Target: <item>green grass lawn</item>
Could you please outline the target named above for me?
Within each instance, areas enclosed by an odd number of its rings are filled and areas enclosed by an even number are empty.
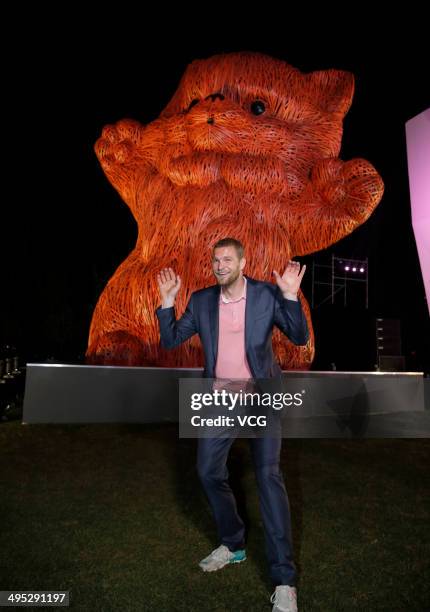
[[[271,584],[268,577],[256,487],[247,440],[236,440],[230,454],[229,466],[240,509],[249,527],[246,562],[207,575],[198,568],[198,561],[218,545],[210,511],[195,471],[196,440],[178,439],[176,427],[132,425],[22,425],[18,420],[0,424],[0,531],[0,590],[70,590],[72,609],[94,611],[270,611]],[[291,507],[296,561],[299,575],[299,611],[430,611],[430,440],[310,440],[286,439],[283,444],[282,465]]]

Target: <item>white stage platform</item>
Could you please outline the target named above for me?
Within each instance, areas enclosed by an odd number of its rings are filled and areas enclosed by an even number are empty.
[[[202,368],[176,369],[139,367],[98,366],[67,364],[27,363],[22,424],[43,423],[178,423],[178,391],[180,379],[201,378]],[[295,411],[289,429],[291,437],[317,438],[322,437],[390,437],[403,438],[430,437],[430,380],[418,372],[388,372],[290,371],[283,373],[284,387],[299,388],[307,394],[303,412]]]

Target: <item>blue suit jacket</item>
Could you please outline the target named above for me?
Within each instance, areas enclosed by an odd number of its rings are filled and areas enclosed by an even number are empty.
[[[246,355],[251,372],[256,380],[281,376],[281,369],[274,357],[272,347],[272,331],[275,324],[295,345],[305,345],[309,337],[308,327],[300,301],[284,299],[277,285],[259,281],[247,277],[247,286],[245,320],[245,341]],[[167,349],[174,348],[195,334],[199,333],[205,356],[204,377],[215,378],[215,368],[217,356],[220,286],[215,285],[195,292],[191,296],[185,312],[180,319],[176,321],[174,308],[157,308],[156,313],[159,321],[161,346]]]

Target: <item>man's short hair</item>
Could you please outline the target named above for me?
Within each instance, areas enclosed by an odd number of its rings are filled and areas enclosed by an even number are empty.
[[[244,247],[242,243],[238,240],[233,238],[228,237],[218,241],[213,247],[213,251],[218,248],[232,246],[235,248],[239,259],[242,259],[244,256]]]

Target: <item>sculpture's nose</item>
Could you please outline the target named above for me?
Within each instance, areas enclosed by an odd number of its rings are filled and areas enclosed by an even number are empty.
[[[218,99],[221,101],[225,99],[224,95],[218,92],[206,96],[205,101],[210,100],[214,102]],[[207,120],[207,123],[211,125],[215,123],[213,116],[209,116]]]

